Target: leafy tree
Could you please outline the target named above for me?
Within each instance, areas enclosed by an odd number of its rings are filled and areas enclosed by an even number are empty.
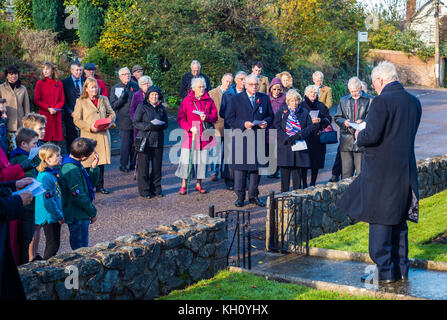
[[[61,32],[63,29],[63,18],[64,14],[63,5],[60,0],[32,0],[32,14],[35,27],[39,30],[51,30],[57,32]]]
[[[32,13],[32,0],[15,0],[14,3],[14,8],[16,20],[23,26],[32,29],[34,28],[34,25]]]
[[[99,6],[95,6],[88,0],[80,0],[79,7],[79,36],[81,43],[88,47],[94,47],[99,38],[101,33],[101,29],[104,21],[104,12],[103,8]]]

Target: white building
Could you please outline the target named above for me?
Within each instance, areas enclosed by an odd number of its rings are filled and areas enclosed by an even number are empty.
[[[409,23],[407,23],[406,27],[417,32],[420,36],[420,38],[426,45],[431,46],[435,46],[435,19],[434,15],[435,11],[435,0],[430,0],[418,9],[415,14],[411,17],[406,17],[409,19]],[[443,1],[440,1],[440,12],[439,16],[441,27],[442,25],[442,20],[447,18],[447,5]]]

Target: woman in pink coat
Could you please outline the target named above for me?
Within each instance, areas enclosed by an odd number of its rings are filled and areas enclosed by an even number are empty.
[[[206,193],[206,190],[201,187],[201,180],[206,178],[206,172],[209,149],[215,143],[215,139],[203,133],[209,126],[218,120],[217,109],[213,101],[206,91],[206,83],[204,78],[200,77],[198,78],[193,78],[191,82],[191,90],[182,102],[179,109],[177,120],[180,126],[184,131],[182,142],[182,148],[180,158],[179,165],[175,174],[182,179],[182,184],[179,193],[183,195],[187,193],[187,180],[195,177],[197,180],[195,189],[201,193]],[[190,152],[194,137],[194,149],[190,157]]]

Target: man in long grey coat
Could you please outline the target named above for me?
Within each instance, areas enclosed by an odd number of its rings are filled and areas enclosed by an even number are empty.
[[[372,101],[366,121],[366,126],[364,130],[355,132],[358,147],[365,147],[361,173],[352,183],[338,203],[337,207],[356,221],[364,221],[370,224],[369,233],[369,253],[371,258],[377,266],[379,282],[392,282],[403,279],[407,279],[409,266],[408,253],[408,230],[406,219],[417,223],[419,200],[417,170],[414,149],[414,143],[422,112],[420,101],[414,96],[407,92],[399,82],[397,72],[393,64],[384,61],[374,68],[371,74],[373,85],[379,95]],[[367,277],[365,276],[360,280],[364,281]]]

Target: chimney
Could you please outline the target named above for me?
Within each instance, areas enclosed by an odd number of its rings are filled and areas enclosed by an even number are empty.
[[[412,18],[413,18],[416,13],[416,0],[407,0],[406,3],[406,23],[408,24]]]

